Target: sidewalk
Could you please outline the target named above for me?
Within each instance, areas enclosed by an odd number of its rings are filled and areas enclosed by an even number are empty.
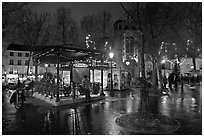
[[[47,103],[52,105],[53,106],[57,106],[72,105],[82,103],[86,102],[85,101],[85,95],[80,95],[74,99],[71,97],[60,97],[60,101],[56,102],[56,98],[51,99],[50,97],[46,97],[46,95],[39,94],[38,92],[34,92],[32,96]],[[91,96],[90,94],[91,98],[91,102],[94,101],[102,100],[105,99],[105,96],[100,96],[99,94],[97,95],[92,94]]]
[[[151,88],[147,88],[147,89],[149,92],[149,96],[161,96],[162,94],[161,89],[155,88],[157,89]],[[140,88],[132,88],[133,91],[140,92]]]
[[[183,84],[185,85],[190,89],[195,89],[199,87],[202,87],[202,83],[200,84],[201,83],[196,83],[193,85],[187,84]]]

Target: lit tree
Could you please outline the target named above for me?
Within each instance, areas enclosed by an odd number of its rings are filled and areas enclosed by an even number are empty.
[[[187,41],[187,49],[189,49],[192,59],[194,67],[194,70],[196,70],[196,65],[195,58],[198,57],[199,53],[201,52],[202,46],[202,3],[192,3],[188,6],[186,7],[186,11],[188,8],[188,13],[189,13],[185,20],[184,25],[186,32],[187,35],[189,39]]]
[[[113,33],[113,29],[112,25],[111,16],[109,12],[104,11],[102,12],[101,12],[96,15],[89,15],[84,17],[81,21],[81,30],[83,33],[85,37],[89,37],[91,47],[94,48],[96,44],[97,45],[101,45],[101,39],[104,47],[105,43],[102,39],[106,39],[111,38]],[[96,47],[99,48],[104,48],[102,47]]]
[[[136,26],[140,26],[139,29],[143,34],[144,35],[143,40],[144,45],[141,46],[145,48],[145,50],[144,48],[145,53],[149,55],[149,59],[153,64],[153,79],[155,86],[157,82],[157,80],[156,82],[157,72],[157,68],[158,68],[157,64],[160,63],[160,56],[158,55],[158,51],[160,47],[161,43],[161,39],[167,27],[176,23],[176,18],[177,10],[175,10],[176,4],[172,3],[132,3],[130,4],[130,8],[128,11],[129,16],[131,16],[134,21]]]
[[[198,57],[202,50],[202,3],[200,2],[193,2],[191,3],[186,3],[182,4],[182,8],[179,9],[180,21],[179,19],[178,24],[173,27],[175,33],[177,37],[179,37],[181,42],[183,43],[179,46],[182,46],[183,51],[186,51],[181,53],[185,54],[189,57],[192,57],[192,61],[194,66],[194,70],[196,70],[196,67],[195,58]]]

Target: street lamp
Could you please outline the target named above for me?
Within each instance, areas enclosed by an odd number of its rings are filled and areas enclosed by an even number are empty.
[[[45,64],[46,70],[46,79],[47,77],[47,70],[48,64]]]
[[[194,86],[194,78],[193,73],[194,67],[195,66],[191,65],[191,70],[192,68],[191,72],[192,70],[191,77],[193,79],[190,80],[191,84],[191,86]],[[189,75],[189,80],[190,78],[190,73]]]
[[[115,94],[113,92],[113,85],[112,72],[112,60],[114,56],[114,54],[115,53],[111,52],[110,51],[109,56],[111,60],[111,86],[110,95],[111,95]]]
[[[129,66],[130,62],[131,61],[126,61],[126,65]]]

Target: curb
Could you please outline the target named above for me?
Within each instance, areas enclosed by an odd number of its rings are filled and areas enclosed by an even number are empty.
[[[78,98],[74,99],[70,97],[69,98],[61,99],[59,100],[61,101],[56,102],[56,98],[50,99],[49,97],[45,97],[47,96],[45,95],[40,94],[36,92],[34,94],[33,92],[33,97],[34,97],[43,101],[47,103],[52,105],[53,106],[57,106],[55,107],[59,106],[72,105],[80,103],[84,103],[85,97],[83,96],[79,96]],[[93,95],[91,95],[91,101],[95,101],[102,100],[106,98],[105,96]]]

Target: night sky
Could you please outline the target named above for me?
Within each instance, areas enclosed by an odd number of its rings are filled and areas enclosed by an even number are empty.
[[[45,11],[51,13],[51,14],[56,12],[56,9],[61,6],[66,7],[72,9],[72,15],[75,20],[79,23],[79,22],[84,16],[89,15],[96,14],[102,11],[106,11],[110,12],[112,16],[112,20],[114,21],[118,19],[119,19],[120,15],[124,12],[119,2],[45,2],[41,3],[35,8],[39,11]]]

